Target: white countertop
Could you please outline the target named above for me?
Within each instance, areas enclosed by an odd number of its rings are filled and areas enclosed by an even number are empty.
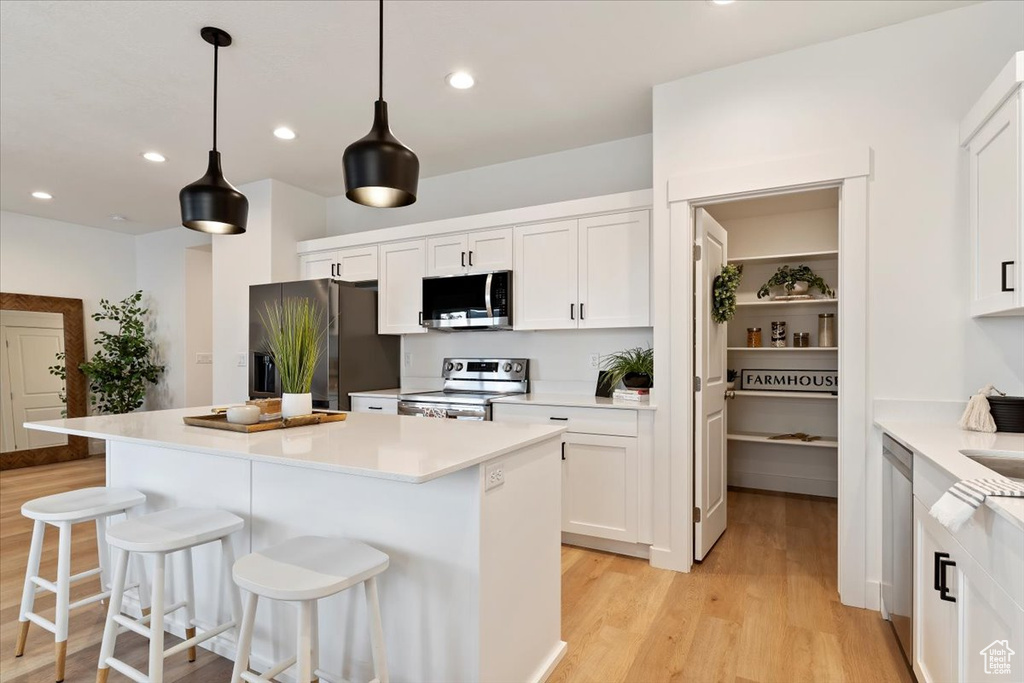
[[[535,424],[514,424],[427,419],[389,415],[350,413],[344,422],[340,422],[247,434],[185,425],[182,417],[209,414],[209,408],[181,409],[86,417],[27,423],[28,428],[107,440],[164,447],[414,483],[422,483],[472,466],[560,435],[566,428]]]
[[[874,422],[882,430],[907,447],[933,462],[952,476],[961,480],[979,478],[1000,478],[999,474],[961,454],[960,450],[965,449],[1020,452],[1024,450],[1024,433],[984,433],[961,430],[956,424],[934,421],[918,421],[881,419]],[[1024,498],[987,497],[986,505],[1018,526],[1024,529]]]
[[[585,395],[566,394],[529,393],[494,399],[493,403],[501,403],[552,406],[562,406],[592,408],[608,408],[638,410],[657,410],[656,404],[651,402],[638,402]]]
[[[392,398],[397,399],[401,393],[408,393],[399,388],[394,388],[390,389],[386,389],[350,392],[348,397],[388,398]]]

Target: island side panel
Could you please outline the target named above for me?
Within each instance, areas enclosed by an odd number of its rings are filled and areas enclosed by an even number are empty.
[[[147,503],[132,510],[132,516],[178,507],[220,508],[231,512],[246,520],[246,527],[231,536],[236,559],[250,552],[250,513],[251,467],[247,460],[181,450],[113,441],[107,441],[107,484],[111,486],[135,488],[147,495]],[[222,567],[220,543],[213,543],[193,549],[197,620],[200,630],[231,620],[231,606]],[[183,556],[177,553],[168,557],[166,579],[168,604],[184,598],[185,590],[182,578]],[[167,630],[182,638],[186,627],[184,609],[166,616]],[[202,645],[226,656],[234,656],[234,642],[220,636]],[[127,591],[124,600],[133,607],[137,605],[135,591]],[[152,566],[147,560],[146,567],[147,576],[151,574]],[[110,523],[115,525],[120,518],[114,518]],[[132,563],[130,572],[138,565]],[[148,589],[148,578],[143,585]]]
[[[479,681],[479,546],[480,484],[477,466],[420,484],[253,462],[253,546],[258,549],[301,535],[343,536],[363,541],[390,555],[390,566],[378,579],[390,678],[395,683],[430,681],[461,682]],[[321,668],[353,681],[373,679],[363,589],[357,588],[319,603]],[[296,611],[292,605],[267,601],[260,603],[253,646],[253,667],[263,671],[272,662],[290,656],[294,648]]]
[[[564,654],[566,646],[561,640],[561,437],[557,435],[551,439],[478,466],[481,495],[481,681],[499,683],[511,681],[534,682],[544,681]],[[488,470],[500,464],[504,475],[504,483],[485,491]]]

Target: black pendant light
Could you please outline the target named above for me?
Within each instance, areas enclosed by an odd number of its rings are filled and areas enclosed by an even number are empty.
[[[218,28],[204,27],[201,31],[202,38],[214,46],[213,144],[213,148],[209,153],[208,169],[202,178],[184,187],[179,194],[182,222],[183,226],[197,231],[214,234],[240,234],[246,231],[248,208],[248,199],[225,179],[221,170],[220,155],[217,148],[218,49],[231,45],[232,39],[228,33]]]
[[[387,104],[383,98],[383,0],[379,2],[379,96],[374,108],[374,120],[370,132],[364,137],[348,146],[343,155],[343,166],[346,188],[346,196],[353,202],[379,208],[392,208],[410,205],[416,201],[419,170],[419,161],[414,152],[403,144],[392,134],[388,124]]]

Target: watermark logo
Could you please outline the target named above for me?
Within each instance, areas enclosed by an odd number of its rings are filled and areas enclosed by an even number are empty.
[[[981,650],[980,653],[984,660],[984,673],[996,675],[1000,674],[1009,675],[1011,672],[1011,659],[1015,652],[1010,648],[1007,640],[996,640]]]

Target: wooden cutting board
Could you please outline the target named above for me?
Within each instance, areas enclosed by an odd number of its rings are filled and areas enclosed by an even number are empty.
[[[265,422],[249,425],[229,423],[225,414],[213,414],[197,416],[187,416],[182,419],[186,425],[230,431],[241,433],[253,433],[295,427],[343,421],[347,418],[347,413],[332,413],[320,411],[314,411],[312,415],[296,417]]]

